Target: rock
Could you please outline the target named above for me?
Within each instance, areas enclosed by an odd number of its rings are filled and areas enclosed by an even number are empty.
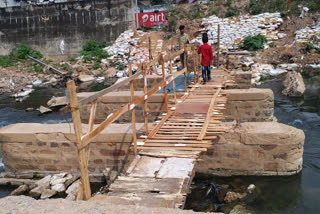
[[[251,212],[248,212],[246,208],[242,205],[239,204],[237,205],[231,210],[229,214],[247,214]]]
[[[78,78],[79,80],[79,81],[83,82],[87,82],[95,80],[94,76],[92,75],[80,74]]]
[[[19,186],[19,187],[12,191],[9,195],[11,196],[15,196],[22,195],[28,191],[29,191],[29,186],[24,184],[24,185]]]
[[[39,110],[41,114],[43,114],[47,113],[52,112],[52,110],[43,106],[40,106]]]
[[[33,87],[40,87],[42,85],[42,81],[41,80],[37,80],[33,82],[32,83]]]
[[[283,82],[284,90],[283,88],[282,94],[292,97],[299,97],[304,95],[306,88],[301,74],[294,71],[292,72],[287,73],[285,80]]]
[[[67,192],[66,190],[67,195],[66,199],[69,200],[74,200],[72,201],[76,200],[77,195],[78,191],[79,185],[80,180],[78,180],[76,181],[70,185],[70,186],[67,190]]]
[[[224,199],[224,201],[227,203],[231,203],[231,202],[239,200],[245,197],[246,195],[246,193],[240,194],[241,193],[231,192],[230,191],[228,192],[227,193]]]
[[[78,179],[80,176],[81,175],[75,175],[69,174],[64,178],[66,178],[65,185],[66,189],[67,188],[73,183],[74,183],[74,181]]]
[[[278,33],[277,35],[279,39],[281,39],[285,37],[287,35],[284,33]]]
[[[64,184],[67,180],[69,178],[65,177],[68,174],[66,173],[59,173],[61,174],[57,174],[53,175],[50,181],[50,184],[53,186],[59,184]]]
[[[55,97],[53,96],[47,103],[47,105],[51,108],[53,107],[64,106],[68,104],[66,97]]]
[[[38,199],[41,195],[43,191],[44,190],[46,189],[42,186],[39,186],[33,189],[29,192],[29,196],[34,197],[32,198]]]
[[[52,189],[44,189],[41,194],[40,200],[41,199],[46,199],[50,198],[56,194],[58,192]]]
[[[117,69],[113,67],[111,67],[107,69],[103,74],[106,78],[115,77],[117,73]]]
[[[103,73],[102,72],[101,70],[93,70],[92,69],[91,74],[95,76],[99,76]]]
[[[2,82],[0,82],[0,88],[5,88],[9,86],[5,83],[3,82]]]
[[[55,78],[53,76],[49,81],[48,83],[54,85],[59,81]]]
[[[27,110],[25,111],[29,112],[34,110],[34,108],[30,107],[29,107],[25,109]]]
[[[247,192],[251,194],[253,193],[253,192],[256,188],[257,187],[253,184],[250,184],[247,189]]]
[[[51,189],[56,191],[59,192],[64,192],[66,189],[64,184],[63,183],[59,183],[55,185],[53,185]]]
[[[47,176],[41,179],[36,182],[35,183],[36,186],[39,187],[43,187],[45,189],[49,189],[50,187],[50,181],[52,177],[51,175],[47,175]]]

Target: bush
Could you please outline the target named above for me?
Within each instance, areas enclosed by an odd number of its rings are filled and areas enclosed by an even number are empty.
[[[230,10],[229,8],[225,15],[226,18],[235,16],[236,15],[236,11],[235,10],[230,8]]]
[[[320,10],[320,1],[319,3],[312,1],[314,2],[310,2],[309,4],[309,8],[311,12],[316,12]]]
[[[173,16],[171,17],[169,17],[168,23],[168,27],[170,31],[175,31],[177,24],[177,18]]]
[[[101,63],[99,62],[95,62],[94,64],[94,68],[95,70],[101,68]]]
[[[2,67],[6,67],[13,66],[14,64],[13,60],[8,56],[0,56],[0,66]]]
[[[91,62],[93,60],[98,61],[96,62],[101,62],[101,60],[108,57],[108,53],[102,49],[105,48],[107,46],[106,42],[93,40],[87,40],[83,46],[83,50],[79,53],[83,56],[83,60]]]
[[[250,51],[254,51],[260,49],[264,47],[264,43],[268,42],[267,41],[265,36],[260,34],[259,35],[251,36],[249,36],[245,37],[243,44],[243,48]]]
[[[38,51],[31,48],[32,47],[26,44],[20,44],[16,47],[16,51],[11,53],[10,56],[17,59],[22,60],[28,59],[28,56],[30,56],[34,58],[39,59],[43,57],[43,55]]]

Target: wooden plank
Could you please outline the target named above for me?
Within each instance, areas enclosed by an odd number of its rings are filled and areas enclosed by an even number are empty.
[[[174,96],[174,103],[177,104],[177,99],[175,86],[175,82],[173,79],[172,83]],[[172,74],[173,73],[172,68],[172,58],[170,58],[170,73]]]
[[[199,151],[207,151],[207,149],[205,148],[197,148],[181,147],[176,147],[171,149],[176,150],[184,150]],[[141,150],[155,149],[156,150],[169,150],[172,148],[168,147],[170,148],[166,147],[150,147],[138,146],[138,149]]]
[[[192,158],[196,159],[200,155],[200,151],[191,151],[173,150],[148,150],[146,151],[140,151],[139,154],[142,155],[147,156],[164,158],[171,157],[191,158]]]
[[[194,159],[184,158],[176,158],[172,157],[174,158],[168,158],[166,159],[157,175],[157,178],[187,178],[189,177],[189,173],[193,171],[194,165]]]
[[[151,157],[142,156],[141,158],[136,165],[136,166],[128,176],[133,177],[155,177],[156,174],[159,170],[163,163],[165,159],[161,158],[157,158]],[[139,147],[138,148],[139,150]]]
[[[83,149],[84,150],[78,149],[83,145],[83,141],[81,140],[82,134],[82,126],[80,117],[80,113],[77,96],[76,93],[76,88],[75,84],[73,80],[71,80],[67,82],[67,88],[70,101],[70,107],[72,115],[72,119],[73,121],[77,144],[79,161],[81,175],[79,187],[79,190],[77,198],[79,200],[89,200],[91,197],[90,181],[89,180],[88,170],[89,148]]]
[[[135,108],[133,108],[132,111],[132,120],[133,136],[134,152],[136,155],[137,153],[137,142],[136,127],[135,110]],[[134,86],[133,79],[130,83],[131,99],[131,103],[134,99]],[[133,76],[132,75],[132,67],[130,63],[129,65],[129,77]]]
[[[145,147],[169,147],[167,148],[172,147],[177,147],[182,148],[180,147],[186,148],[184,147],[201,148],[208,148],[212,146],[212,144],[201,144],[203,143],[189,144],[173,143],[159,143],[153,142],[149,142],[142,145]]]
[[[180,103],[176,105],[176,112],[179,113],[206,113],[208,111],[209,105],[210,104],[198,103],[191,103],[183,102],[185,103]]]
[[[109,191],[112,192],[126,192],[143,193],[143,192],[147,193],[176,194],[180,193],[182,184],[183,184],[185,179],[190,179],[188,178],[167,178],[161,179],[151,178],[135,177],[119,176],[115,182],[110,185]]]
[[[160,142],[167,143],[182,143],[186,144],[191,143],[189,144],[196,143],[210,143],[209,141],[205,141],[189,140],[160,140],[146,139],[146,141],[144,142],[149,143],[153,143],[151,142],[160,143]]]
[[[157,132],[166,121],[174,112],[175,111],[171,111],[166,115],[165,116],[156,127],[152,130],[148,136],[148,138],[152,138]]]
[[[204,124],[202,128],[201,132],[198,137],[199,142],[200,141],[203,140],[204,137],[207,131],[209,124],[212,110],[214,106],[215,102],[216,99],[221,90],[222,89],[218,89],[214,96],[212,98],[209,109],[208,110],[207,116]]]

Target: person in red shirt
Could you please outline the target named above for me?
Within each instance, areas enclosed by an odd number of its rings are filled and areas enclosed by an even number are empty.
[[[203,34],[202,41],[203,41],[203,45],[200,46],[198,50],[198,54],[202,54],[202,58],[201,62],[202,68],[202,75],[204,83],[205,83],[211,79],[211,69],[210,64],[211,66],[211,62],[214,58],[213,53],[211,46],[207,44],[208,42],[208,38],[207,34]]]

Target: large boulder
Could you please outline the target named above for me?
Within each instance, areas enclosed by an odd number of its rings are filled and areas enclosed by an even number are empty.
[[[51,108],[53,107],[64,106],[68,104],[68,102],[66,98],[67,97],[57,97],[53,96],[47,103],[47,105]]]
[[[79,187],[79,184],[80,180],[75,181],[73,184],[72,183],[66,191],[67,195],[66,199],[69,200],[75,201],[76,199]]]
[[[116,68],[112,67],[108,68],[103,74],[103,76],[107,78],[114,77],[116,76],[118,70]]]
[[[44,189],[41,194],[40,200],[41,199],[46,199],[50,198],[56,194],[57,192],[57,191],[50,189]]]
[[[43,187],[45,189],[49,189],[50,187],[50,183],[52,176],[50,175],[45,176],[47,177],[42,178],[42,179],[37,181],[36,183],[35,181],[35,185],[38,187]]]
[[[293,71],[288,73],[287,74],[284,81],[283,82],[284,90],[283,88],[282,94],[284,94],[286,96],[295,97],[299,97],[304,95],[306,88],[301,74],[297,72]]]

